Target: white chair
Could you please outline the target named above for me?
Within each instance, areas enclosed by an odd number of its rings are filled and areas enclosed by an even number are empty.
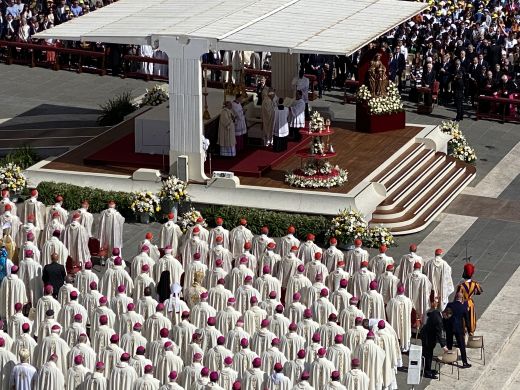
[[[473,336],[469,335],[468,338],[466,345],[466,348],[475,349],[480,349],[480,360],[483,360],[483,364],[485,365],[485,353],[484,340],[483,336]]]
[[[460,380],[460,368],[458,364],[459,356],[459,349],[455,347],[455,349],[445,352],[441,355],[437,356],[436,361],[435,359],[436,364],[436,368],[438,372],[438,377],[440,382],[441,372],[441,365],[443,364],[451,366],[452,370],[452,375],[454,367],[458,368],[457,369],[457,379]]]

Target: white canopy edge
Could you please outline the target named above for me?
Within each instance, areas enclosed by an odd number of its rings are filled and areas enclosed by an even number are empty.
[[[368,43],[427,8],[428,3],[394,0],[291,0],[281,4],[279,0],[156,0],[152,3],[140,0],[120,0],[109,6],[36,34],[35,38],[130,44],[151,44],[162,37],[208,38],[211,49],[268,51],[275,52],[333,54],[351,54]]]

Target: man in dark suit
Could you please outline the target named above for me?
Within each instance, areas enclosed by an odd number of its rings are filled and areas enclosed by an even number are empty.
[[[430,62],[428,62],[422,76],[421,83],[422,87],[430,88],[430,93],[425,93],[424,100],[425,107],[426,106],[432,106],[432,93],[433,85],[435,81],[436,77],[435,71],[433,69],[433,64]]]
[[[391,57],[389,64],[389,68],[390,80],[394,82],[398,87],[401,91],[401,82],[402,76],[406,66],[405,56],[400,51],[400,47],[396,47],[394,52]]]
[[[51,258],[52,262],[44,266],[42,273],[42,279],[45,285],[51,285],[53,288],[53,295],[56,299],[58,297],[58,293],[60,289],[64,284],[65,279],[66,275],[65,267],[58,262],[59,258],[58,253],[52,253]]]
[[[456,115],[455,121],[463,121],[463,104],[465,93],[464,74],[461,68],[455,74],[454,79],[452,82],[452,90],[454,97],[455,105],[457,114]]]
[[[460,349],[462,364],[461,368],[468,368],[472,366],[467,361],[465,341],[465,331],[464,327],[466,327],[469,333],[470,321],[468,307],[466,301],[465,303],[461,292],[458,292],[455,297],[454,301],[449,303],[443,313],[444,321],[444,326],[446,333],[446,345],[449,350],[451,350],[453,346],[453,337],[455,336],[458,348]]]
[[[442,333],[443,325],[442,315],[438,309],[438,300],[435,300],[432,304],[431,309],[427,313],[427,319],[425,324],[422,328],[420,333],[422,344],[422,354],[425,360],[424,371],[424,377],[432,379],[438,379],[436,371],[431,369],[434,349],[438,342],[445,351],[449,351],[444,342]]]

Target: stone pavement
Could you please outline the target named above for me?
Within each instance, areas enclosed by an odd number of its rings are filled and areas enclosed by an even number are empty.
[[[470,351],[469,356],[474,367],[461,371],[461,381],[451,378],[449,368],[443,368],[442,381],[425,381],[414,388],[471,388],[520,389],[520,366],[517,366],[520,334],[516,329],[520,320],[520,309],[514,304],[520,292],[520,273],[517,260],[520,256],[520,176],[520,134],[517,124],[503,124],[466,118],[460,125],[477,154],[477,176],[469,188],[433,223],[423,232],[397,239],[398,247],[390,249],[390,253],[397,261],[406,251],[410,242],[419,243],[419,253],[427,258],[432,257],[435,247],[445,248],[445,259],[452,265],[454,283],[459,282],[467,251],[477,268],[475,278],[483,284],[484,294],[476,298],[476,308],[480,319],[476,333],[485,335],[487,364],[484,368],[477,359],[478,351]],[[9,124],[9,119],[31,110],[33,118],[41,122],[78,122],[85,126],[92,125],[100,103],[122,91],[132,89],[138,97],[149,84],[142,81],[67,72],[17,66],[0,65],[2,94],[0,98],[0,121],[9,126],[29,126],[32,120],[18,117]],[[137,244],[147,231],[158,233],[160,226],[154,223],[146,226],[127,222],[124,233],[124,258],[131,258],[137,251]],[[311,106],[330,105],[337,119],[354,121],[355,105],[341,105],[341,92],[326,93],[323,101],[311,102]],[[439,124],[443,120],[454,118],[453,108],[436,107],[432,115],[422,116],[413,112],[413,105],[407,103],[407,123]],[[398,373],[399,389],[406,389],[406,374]]]

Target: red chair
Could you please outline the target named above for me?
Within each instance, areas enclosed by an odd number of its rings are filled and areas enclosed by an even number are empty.
[[[439,81],[435,81],[433,82],[432,91],[432,102],[436,104],[438,104],[438,97],[440,89],[440,85]]]

